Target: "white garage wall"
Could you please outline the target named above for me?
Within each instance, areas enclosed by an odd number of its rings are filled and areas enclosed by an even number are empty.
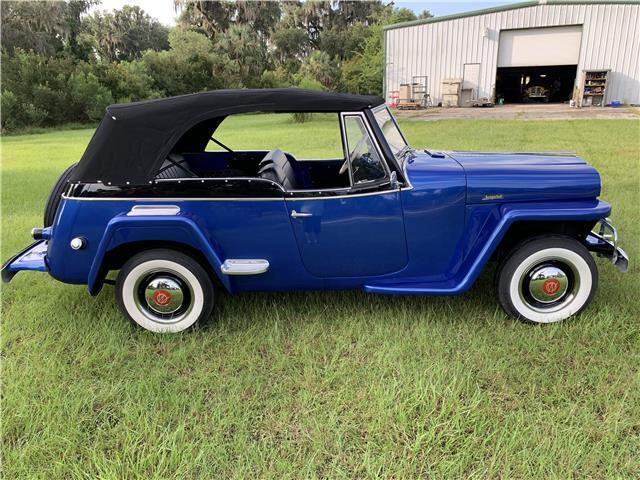
[[[429,75],[429,92],[435,105],[442,100],[441,83],[445,78],[462,78],[464,63],[480,63],[480,75],[479,96],[491,98],[494,93],[500,32],[504,30],[555,26],[582,25],[582,34],[578,70],[589,69],[611,69],[610,80],[606,101],[618,100],[627,103],[640,104],[640,2],[588,4],[566,3],[549,2],[513,9],[395,28],[389,26],[385,31],[385,96],[391,90],[398,90],[400,83],[409,83],[412,76]]]

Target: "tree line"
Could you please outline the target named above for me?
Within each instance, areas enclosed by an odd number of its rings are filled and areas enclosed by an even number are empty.
[[[223,88],[258,88],[296,86],[355,93],[382,94],[383,58],[383,25],[417,19],[411,10],[398,8],[380,1],[213,1],[173,0],[178,19],[176,27],[166,27],[136,6],[127,6],[107,12],[97,10],[98,0],[36,1],[4,1],[0,2],[2,23],[1,124],[3,131],[35,126],[52,126],[72,122],[94,122],[101,119],[106,105]],[[419,17],[432,16],[426,10]]]

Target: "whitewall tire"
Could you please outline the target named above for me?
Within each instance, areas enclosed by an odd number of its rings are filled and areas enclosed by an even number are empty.
[[[214,295],[212,283],[206,271],[192,258],[180,252],[162,249],[158,249],[140,253],[131,258],[121,269],[116,281],[116,294],[118,305],[123,314],[137,325],[147,330],[158,333],[175,333],[196,326],[210,316],[213,306]]]
[[[499,268],[497,280],[497,291],[500,304],[509,315],[528,322],[541,324],[559,322],[581,312],[591,301],[597,289],[598,277],[597,267],[590,253],[580,242],[570,237],[556,236],[548,236],[536,238],[523,243],[512,251]]]

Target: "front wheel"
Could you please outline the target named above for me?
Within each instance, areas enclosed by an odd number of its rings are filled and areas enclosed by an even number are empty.
[[[205,269],[192,258],[180,252],[164,249],[157,249],[143,252],[131,258],[121,269],[116,280],[116,294],[118,306],[124,315],[137,325],[152,332],[179,332],[198,325],[210,316],[213,308],[214,294],[212,283]]]
[[[596,264],[589,252],[582,244],[573,238],[558,236],[548,236],[534,239],[523,243],[508,256],[499,268],[497,280],[497,291],[500,304],[509,316],[533,323],[552,323],[561,321],[581,312],[590,303],[597,289],[598,275]]]

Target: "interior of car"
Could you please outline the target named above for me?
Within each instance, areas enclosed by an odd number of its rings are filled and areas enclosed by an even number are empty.
[[[386,172],[384,163],[378,154],[364,125],[362,118],[357,115],[345,116],[346,146],[347,153],[342,158],[328,159],[298,159],[291,153],[277,148],[269,150],[233,150],[213,136],[225,118],[217,118],[200,123],[188,130],[172,149],[155,176],[156,180],[165,180],[185,178],[237,178],[241,177],[260,178],[276,182],[286,191],[334,189],[347,188],[353,185],[384,179]],[[218,151],[208,151],[207,147],[213,144],[217,145]],[[339,126],[337,132],[337,141],[341,144]]]
[[[156,175],[155,179],[196,178],[216,178],[253,177],[266,179],[279,183],[286,191],[293,190],[323,189],[332,188],[346,188],[350,186],[350,181],[348,171],[340,173],[341,168],[345,162],[345,159],[327,160],[297,160],[290,154],[278,149],[267,151],[211,152],[193,152],[171,153],[167,158]]]

